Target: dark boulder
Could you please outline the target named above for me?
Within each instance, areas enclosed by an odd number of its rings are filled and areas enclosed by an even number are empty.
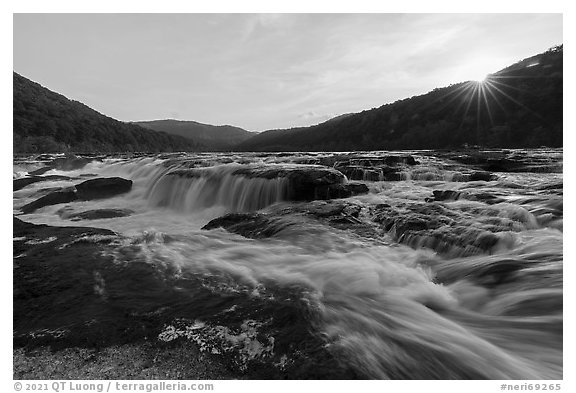
[[[127,209],[96,209],[94,210],[90,210],[78,213],[71,214],[66,217],[73,221],[86,220],[107,219],[111,218],[124,217],[132,215],[134,211]]]
[[[488,181],[495,180],[496,176],[489,172],[481,171],[477,171],[470,174],[468,180],[471,181]]]
[[[229,232],[235,233],[248,238],[258,239],[271,237],[283,229],[293,224],[292,223],[270,218],[265,215],[258,213],[232,213],[212,220],[201,229],[205,230],[209,230],[221,227],[225,229]]]
[[[100,178],[87,180],[75,186],[77,193],[78,199],[86,200],[101,199],[111,197],[131,191],[132,181],[117,177],[113,177],[111,178]]]
[[[409,166],[417,165],[418,163],[413,156],[409,155],[404,155],[402,156],[388,156],[384,157],[384,163],[387,165],[395,165],[402,164],[411,165]]]
[[[297,201],[306,200],[323,200],[337,198],[346,198],[358,194],[368,192],[368,188],[365,184],[359,183],[344,183],[345,179],[344,175],[338,171],[329,169],[327,170],[297,171],[288,174],[289,186],[289,199]]]
[[[43,207],[58,204],[71,202],[77,200],[78,196],[74,190],[67,190],[61,191],[53,192],[34,201],[24,206],[20,209],[24,214],[28,214],[34,211]]]
[[[305,198],[305,200],[327,200],[332,199],[347,198],[356,195],[368,193],[369,189],[364,183],[346,183],[344,184],[335,184],[324,186],[319,186],[315,188],[314,198]],[[303,200],[301,199],[293,199],[296,200]]]
[[[364,194],[369,192],[369,189],[366,184],[362,183],[346,183],[345,185],[344,183],[344,188],[349,192],[351,193],[351,196],[354,195]]]
[[[16,179],[13,180],[13,191],[17,191],[29,185],[42,180],[43,179],[39,176],[36,176],[32,177],[28,177]]]
[[[383,180],[388,181],[401,181],[406,180],[406,177],[400,172],[394,171],[392,172],[385,172],[383,175]]]

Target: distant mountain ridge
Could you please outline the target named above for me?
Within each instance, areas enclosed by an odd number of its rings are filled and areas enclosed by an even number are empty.
[[[229,150],[234,146],[254,136],[255,134],[241,128],[229,125],[216,126],[192,121],[186,121],[170,119],[165,120],[137,121],[132,123],[145,128],[191,139],[196,142],[202,145],[208,150]]]
[[[478,145],[488,147],[561,147],[563,127],[563,46],[559,45],[545,52],[521,61],[493,74],[484,82],[465,82],[434,90],[426,94],[401,100],[373,109],[334,118],[314,126],[271,130],[260,133],[236,146],[238,151],[338,151],[361,150],[428,149],[456,148],[468,145]]]
[[[127,124],[106,116],[79,102],[71,100],[40,85],[14,72],[13,77],[13,141],[14,153],[63,152],[135,152],[195,151],[202,148],[196,141],[146,129],[134,124]]]

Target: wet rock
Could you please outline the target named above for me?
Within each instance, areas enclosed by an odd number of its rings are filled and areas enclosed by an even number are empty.
[[[450,159],[454,161],[473,166],[483,171],[494,172],[522,172],[545,173],[561,173],[563,165],[561,155],[557,157],[557,153],[552,154],[543,151],[542,154],[527,154],[521,151],[489,151],[468,149],[470,150],[451,152],[435,152],[434,155],[444,158]]]
[[[44,181],[63,180],[70,180],[71,178],[66,176],[54,175],[47,176],[35,176],[16,179],[13,182],[13,191],[17,191],[31,184],[38,182]]]
[[[334,163],[334,167],[346,175],[350,180],[377,181],[398,181],[405,180],[405,176],[401,171],[409,171],[409,167],[419,164],[412,155],[393,155],[391,156],[351,156],[344,158],[337,159]]]
[[[297,201],[325,200],[335,198],[345,198],[362,193],[368,192],[368,188],[365,184],[353,183],[346,183],[346,178],[340,171],[330,168],[319,166],[290,164],[286,165],[252,166],[235,169],[223,174],[201,168],[177,169],[170,172],[166,176],[177,176],[195,178],[204,178],[220,182],[225,175],[240,176],[250,179],[287,179],[287,191],[286,200]]]
[[[381,237],[383,233],[379,228],[369,221],[358,218],[362,209],[362,205],[344,200],[318,200],[309,202],[294,203],[289,205],[276,205],[261,213],[231,213],[212,220],[201,229],[208,230],[222,227],[230,232],[249,238],[258,239],[272,237],[286,229],[297,231],[301,228],[320,223],[334,227],[342,230],[351,231],[361,236],[373,239]]]
[[[329,218],[341,215],[348,205],[344,203],[339,203],[335,201],[316,201],[301,206],[297,206],[292,209],[292,212],[304,213],[304,214],[313,216],[316,218]]]
[[[61,217],[69,219],[73,221],[86,220],[109,219],[110,218],[124,217],[132,215],[135,211],[128,209],[96,209],[94,210],[90,210],[78,213],[66,214],[64,211]]]
[[[554,182],[556,183],[549,184],[545,184],[538,187],[536,188],[539,190],[563,190],[563,182]]]
[[[384,158],[384,162],[386,165],[403,164],[409,165],[414,166],[412,165],[417,165],[418,163],[413,156],[409,155],[403,155],[401,156],[387,156]]]
[[[45,173],[53,169],[53,167],[49,166],[47,166],[30,172],[28,174],[31,176],[43,175]]]
[[[108,198],[131,191],[132,181],[117,177],[113,177],[111,178],[100,178],[88,180],[76,185],[77,195],[79,199],[87,200]]]
[[[346,175],[348,179],[352,180],[373,181],[400,181],[405,180],[405,175],[401,172],[399,172],[397,167],[390,167],[386,166],[376,167],[347,166],[338,167],[339,171]]]
[[[292,225],[292,223],[283,222],[277,219],[275,220],[270,218],[265,215],[258,213],[232,213],[212,220],[201,229],[205,230],[209,230],[221,227],[230,232],[235,233],[248,238],[258,239],[271,237],[288,226]]]
[[[337,198],[345,197],[346,192],[346,188],[341,186],[345,180],[345,176],[340,172],[330,168],[311,166],[271,166],[248,168],[241,168],[233,172],[234,175],[241,175],[250,178],[263,178],[267,179],[284,178],[288,180],[289,184],[288,188],[289,192],[288,199],[293,201]]]
[[[355,195],[364,194],[369,191],[368,187],[363,183],[347,183],[345,184],[337,184],[331,185],[325,188],[323,187],[319,187],[317,197],[312,199],[317,199],[321,200],[337,198],[347,198]]]
[[[336,156],[332,158],[333,166],[337,168],[341,166],[346,166],[348,165],[364,167],[391,166],[396,166],[407,165],[411,166],[419,164],[413,156],[409,155],[384,155],[380,156],[364,155],[352,154],[347,156]],[[325,158],[322,162],[325,166],[328,163]]]
[[[352,193],[352,195],[356,195],[368,193],[369,189],[367,185],[363,183],[348,183],[344,185],[346,189]]]
[[[388,173],[384,173],[384,179],[382,180],[389,181],[401,181],[406,180],[406,178],[404,174],[400,172],[386,172]]]
[[[24,347],[28,350],[50,348],[51,353],[67,348],[83,348],[100,351],[126,344],[150,343],[151,363],[164,359],[156,350],[169,351],[186,347],[196,348],[191,354],[200,357],[199,364],[203,364],[204,357],[219,359],[238,376],[259,379],[273,378],[348,379],[362,377],[337,360],[326,348],[326,341],[311,320],[310,306],[307,297],[307,287],[297,285],[283,286],[271,279],[259,288],[228,275],[170,270],[170,266],[160,266],[138,259],[138,244],[121,246],[120,237],[108,230],[83,227],[57,227],[30,224],[14,218],[14,246],[13,305],[18,310],[13,319],[13,343],[15,349]],[[110,376],[109,368],[116,365],[109,362],[95,366],[93,377]],[[58,367],[69,370],[73,361],[68,356],[57,358]],[[95,361],[91,355],[78,360],[82,364],[91,364]],[[30,239],[47,239],[51,240],[28,243]],[[182,378],[177,374],[169,374],[169,378]],[[193,355],[182,354],[181,360]],[[313,363],[322,367],[309,367]]]
[[[470,174],[468,180],[471,181],[491,181],[497,179],[495,178],[497,177],[489,172],[481,171],[477,171]]]
[[[130,191],[132,185],[132,181],[116,177],[112,178],[101,178],[88,180],[81,183],[72,188],[70,188],[59,191],[52,192],[22,207],[21,210],[24,214],[28,214],[38,209],[46,206],[64,203],[68,203],[77,200],[89,200],[106,198],[118,195]]]
[[[509,218],[498,217],[498,209],[486,206],[482,210],[487,217],[481,217],[472,221],[466,211],[454,210],[442,204],[415,204],[392,206],[383,204],[376,206],[373,210],[373,221],[383,226],[385,230],[389,232],[395,240],[415,248],[429,248],[441,254],[452,257],[473,255],[481,253],[489,253],[498,243],[500,239],[497,233],[525,229],[521,221],[515,222]]]
[[[49,154],[41,154],[35,158],[40,161],[49,161],[54,159],[55,157],[55,155]]]
[[[58,204],[71,202],[77,200],[78,196],[74,190],[68,190],[66,191],[59,191],[53,192],[34,201],[30,203],[25,205],[20,209],[24,214],[28,214],[34,212],[34,211],[43,207]]]
[[[481,192],[477,192],[470,196],[470,200],[473,200],[483,202],[487,204],[494,204],[501,203],[506,201],[505,199],[488,193]]]
[[[455,191],[456,190],[433,190],[433,198],[426,198],[425,201],[428,202],[451,201],[462,200],[479,201],[488,204],[495,204],[505,202],[503,198],[498,197],[489,193],[481,192]]]
[[[16,179],[13,180],[13,191],[17,191],[29,185],[42,180],[43,179],[39,176],[34,176],[36,177],[28,177]]]

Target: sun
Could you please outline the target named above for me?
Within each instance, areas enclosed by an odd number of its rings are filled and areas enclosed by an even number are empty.
[[[462,81],[471,81],[479,83],[483,83],[490,77],[490,72],[499,69],[498,64],[503,63],[499,59],[488,56],[481,57],[477,57],[468,59],[463,63],[460,72],[456,72],[456,76],[460,76]]]
[[[479,73],[472,73],[470,77],[471,81],[479,83],[483,83],[488,79],[489,75],[489,74],[481,72],[477,72]]]

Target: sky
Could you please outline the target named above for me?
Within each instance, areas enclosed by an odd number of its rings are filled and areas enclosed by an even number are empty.
[[[13,68],[15,72],[71,99],[77,100],[106,115],[124,121],[167,119],[192,120],[215,125],[230,124],[254,131],[312,125],[342,114],[366,110],[454,83],[480,79],[509,65],[562,43],[562,14],[371,14],[13,14]]]

